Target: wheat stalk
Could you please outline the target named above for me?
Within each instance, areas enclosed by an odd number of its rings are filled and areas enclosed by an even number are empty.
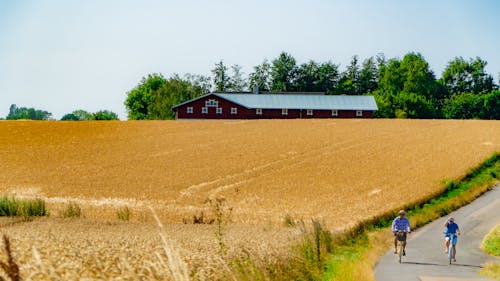
[[[179,281],[189,281],[190,279],[187,266],[181,256],[180,252],[177,247],[174,246],[174,241],[167,239],[165,231],[163,225],[159,219],[154,209],[151,206],[150,209],[153,215],[160,230],[159,234],[162,241],[164,251],[167,257],[167,264],[171,274],[174,280]]]

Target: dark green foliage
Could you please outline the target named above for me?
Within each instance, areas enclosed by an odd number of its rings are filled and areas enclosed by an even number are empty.
[[[0,197],[0,216],[20,216],[27,217],[46,216],[47,214],[45,203],[42,199],[18,199],[14,197],[10,197],[3,195],[5,196]]]
[[[175,113],[170,109],[174,106],[185,101],[198,97],[206,93],[204,91],[200,86],[193,85],[192,83],[177,76],[173,76],[172,78],[169,78],[163,86],[153,93],[148,109],[149,114],[148,119],[164,120],[169,119],[175,119]]]
[[[61,119],[61,121],[79,121],[100,120],[119,120],[117,114],[111,111],[107,110],[101,110],[97,112],[93,113],[90,113],[84,110],[76,110],[71,113],[64,115]]]
[[[499,90],[495,90],[484,96],[484,116],[480,117],[483,119],[491,119],[500,120],[500,92]]]
[[[493,81],[493,77],[485,72],[485,69],[487,62],[478,57],[474,59],[471,58],[468,62],[461,57],[457,57],[448,63],[448,64],[442,75],[442,81],[449,93],[449,95],[454,95],[466,93],[473,93],[475,94],[488,93],[497,88]]]
[[[52,116],[52,114],[46,111],[34,109],[35,108],[18,107],[14,104],[12,104],[9,109],[9,113],[6,118],[8,120],[31,119],[29,120],[49,120]]]
[[[285,52],[282,52],[277,59],[272,61],[271,72],[271,90],[275,92],[286,91],[296,91],[293,83],[297,74],[297,67],[295,58],[291,55]]]
[[[60,119],[63,121],[84,121],[95,120],[94,116],[95,115],[91,113],[84,110],[78,109],[80,110],[76,110],[71,113],[65,115]]]
[[[128,114],[128,120],[144,120],[151,119],[149,115],[149,108],[151,104],[154,97],[154,93],[157,91],[167,83],[166,79],[160,74],[153,73],[148,75],[147,77],[143,77],[140,83],[133,89],[127,93],[127,99],[125,100],[125,104]]]
[[[61,119],[61,121],[79,121],[78,117],[72,113],[68,113],[70,114],[65,114]]]
[[[210,85],[206,77],[193,75],[187,75],[183,79],[176,74],[167,80],[161,74],[152,74],[142,80],[138,86],[128,93],[128,96],[125,102],[129,120],[151,120],[174,119],[175,114],[171,109],[173,106],[183,102],[200,96],[207,93]]]
[[[219,92],[228,91],[229,86],[230,82],[230,77],[228,71],[228,67],[224,64],[222,59],[221,61],[215,64],[215,68],[212,71],[214,81],[215,89]]]
[[[451,119],[467,119],[480,118],[485,115],[484,112],[484,96],[471,93],[465,93],[463,94],[455,95],[448,99],[445,104],[443,109],[443,113],[444,117]]]
[[[95,120],[118,120],[118,115],[115,113],[111,111],[107,110],[102,110],[93,114],[94,121]]]
[[[257,87],[259,91],[269,91],[271,88],[271,82],[270,80],[271,66],[266,59],[261,65],[254,66],[254,72],[249,75],[249,85],[251,91],[252,89],[253,92],[254,87]]]

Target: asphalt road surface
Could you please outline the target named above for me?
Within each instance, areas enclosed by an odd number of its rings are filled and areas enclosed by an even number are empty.
[[[393,245],[388,253],[380,259],[375,268],[375,277],[377,281],[463,281],[490,280],[478,274],[478,271],[484,263],[491,260],[500,262],[499,258],[488,256],[479,247],[483,238],[496,224],[500,223],[500,184],[496,188],[486,193],[467,206],[461,208],[451,214],[460,228],[462,233],[458,238],[456,262],[450,265],[444,246],[444,224],[448,216],[439,219],[410,234],[407,242],[406,253],[401,264],[398,263],[397,257],[393,252]]]

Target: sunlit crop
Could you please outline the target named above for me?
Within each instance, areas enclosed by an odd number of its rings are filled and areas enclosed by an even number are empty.
[[[149,208],[154,208],[165,227],[164,231],[175,244],[191,272],[209,275],[223,267],[216,234],[217,223],[193,224],[193,217],[202,214],[215,220],[213,198],[225,198],[225,240],[229,255],[240,256],[247,252],[266,260],[275,255],[285,255],[298,230],[293,227],[285,227],[285,221],[309,221],[313,217],[332,230],[344,228],[357,222],[400,207],[406,203],[428,197],[442,190],[444,179],[456,179],[500,149],[500,121],[420,120],[359,120],[276,120],[230,121],[74,122],[0,122],[0,193],[19,197],[44,199],[51,216],[47,219],[11,224],[1,228],[13,238],[12,245],[24,268],[36,275],[32,278],[37,280],[50,269],[93,278],[120,276],[146,276],[151,279],[169,275],[159,231]],[[63,211],[70,201],[81,207],[81,218],[65,219],[57,215]],[[126,207],[130,212],[130,221],[117,220],[117,213]],[[107,275],[96,275],[105,270]]]

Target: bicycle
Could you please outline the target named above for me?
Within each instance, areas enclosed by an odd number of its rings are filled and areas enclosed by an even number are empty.
[[[405,250],[404,250],[406,243],[406,231],[398,231],[396,235],[397,241],[398,241],[397,248],[397,254],[399,263],[403,262],[402,261],[402,256]]]
[[[456,248],[457,241],[457,237],[458,239],[457,233],[453,233],[451,234],[450,235],[450,242],[448,248],[448,255],[449,263],[451,266],[453,259],[454,261],[455,250],[453,246],[455,245]]]

